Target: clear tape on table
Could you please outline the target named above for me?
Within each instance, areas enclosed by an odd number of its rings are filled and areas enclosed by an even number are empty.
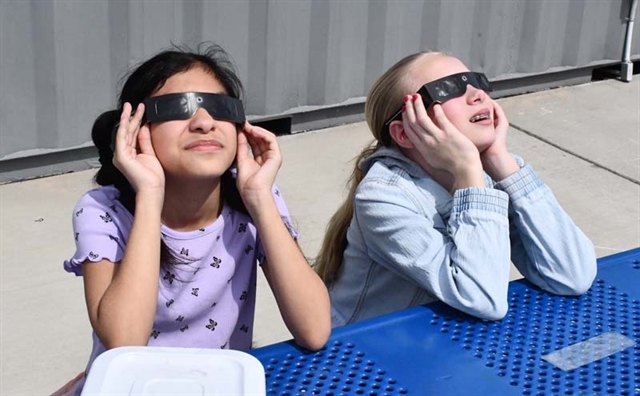
[[[565,371],[569,371],[587,364],[594,362],[603,358],[614,354],[634,345],[635,341],[617,332],[608,332],[578,343],[577,343],[542,356],[542,359]]]

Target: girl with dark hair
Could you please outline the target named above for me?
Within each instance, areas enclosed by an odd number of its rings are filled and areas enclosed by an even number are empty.
[[[506,141],[509,124],[499,104],[489,97],[490,85],[484,74],[470,72],[458,58],[439,53],[417,53],[402,59],[379,78],[369,92],[365,106],[367,123],[376,140],[374,145],[365,148],[357,160],[348,197],[329,222],[324,242],[316,262],[318,272],[329,287],[332,307],[332,326],[339,326],[398,310],[438,300],[469,314],[487,320],[501,319],[508,307],[507,293],[511,260],[525,278],[544,290],[561,295],[579,295],[589,289],[596,274],[596,260],[593,245],[557,202],[548,186],[539,179],[530,165],[508,151]]]
[[[95,122],[91,136],[99,152],[101,167],[94,180],[101,186],[85,194],[74,209],[73,220],[77,251],[64,265],[66,270],[84,277],[85,295],[94,343],[87,370],[98,355],[110,348],[135,345],[170,346],[247,350],[251,348],[256,292],[256,261],[260,265],[273,292],[285,323],[299,346],[313,350],[321,349],[330,334],[329,298],[325,286],[306,261],[296,242],[297,236],[281,193],[273,185],[281,163],[281,153],[274,134],[245,122],[241,99],[242,86],[221,47],[211,46],[201,53],[184,50],[165,51],[142,63],[128,78],[119,97],[117,110],[104,113]],[[78,394],[84,382],[81,378],[73,387]]]

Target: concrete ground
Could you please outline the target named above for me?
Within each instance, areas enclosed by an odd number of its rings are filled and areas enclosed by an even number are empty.
[[[94,170],[0,186],[0,307],[1,363],[0,395],[47,395],[84,369],[91,348],[91,331],[84,304],[82,280],[64,271],[61,263],[75,252],[70,215],[78,198],[91,187]],[[640,78],[628,83],[611,80],[517,96],[500,100],[512,126],[509,137],[509,148],[529,161],[551,188],[562,205],[594,243],[599,257],[640,246]],[[340,203],[345,193],[345,184],[353,166],[352,160],[371,138],[365,123],[359,123],[279,138],[285,161],[277,180],[302,235],[300,243],[306,255],[312,258],[319,249],[327,220]],[[266,282],[260,278],[254,343],[259,346],[291,338],[284,326]]]

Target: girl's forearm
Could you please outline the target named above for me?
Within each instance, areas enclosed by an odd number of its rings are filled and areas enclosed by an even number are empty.
[[[109,286],[106,290],[100,302],[98,309],[98,320],[102,342],[108,348],[127,345],[146,345],[153,325],[157,303],[160,260],[160,216],[162,203],[153,197],[138,194],[136,198],[136,211],[131,232],[127,244],[124,256]]]
[[[298,246],[287,230],[280,216],[273,198],[262,203],[260,212],[252,213],[253,219],[261,239],[267,257],[264,270],[277,302],[285,323],[299,345],[312,350],[316,350],[323,347],[331,331],[330,304],[328,293],[324,284],[307,262]]]

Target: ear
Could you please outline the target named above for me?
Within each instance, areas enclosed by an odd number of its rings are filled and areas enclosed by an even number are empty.
[[[411,149],[415,147],[406,134],[403,125],[402,121],[393,121],[389,126],[389,132],[392,138],[396,143],[399,146],[403,148]]]

